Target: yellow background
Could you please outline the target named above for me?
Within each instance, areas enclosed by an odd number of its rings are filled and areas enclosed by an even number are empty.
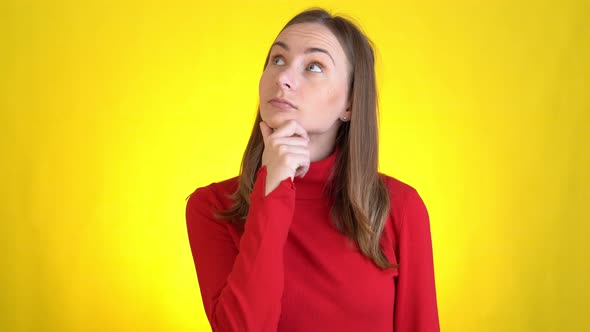
[[[377,46],[381,113],[381,170],[418,188],[430,211],[441,327],[443,331],[589,331],[590,276],[587,205],[590,200],[590,2],[584,0],[538,1],[211,1],[4,1],[0,1],[0,122],[2,210],[0,331],[208,331],[185,229],[185,199],[196,187],[235,176],[253,122],[258,93],[258,83],[267,49],[282,26],[299,11],[315,4],[354,16]]]

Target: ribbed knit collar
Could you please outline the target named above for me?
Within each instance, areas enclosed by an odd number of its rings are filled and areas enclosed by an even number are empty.
[[[321,160],[310,163],[309,170],[303,178],[299,177],[295,177],[293,182],[296,190],[296,199],[316,199],[325,197],[323,192],[329,179],[333,167],[335,163],[339,148],[337,146],[332,153],[327,157]]]

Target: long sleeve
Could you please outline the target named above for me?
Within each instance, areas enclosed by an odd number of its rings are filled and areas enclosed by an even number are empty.
[[[399,269],[399,276],[396,282],[396,291],[394,321],[394,332],[440,332],[436,295],[433,256],[429,216],[423,200],[416,191],[411,190],[405,201],[398,241]]]
[[[281,302],[284,285],[284,259],[283,252],[294,213],[295,197],[295,189],[291,178],[284,179],[278,187],[264,197],[265,182],[267,171],[264,166],[259,169],[250,198],[250,208],[238,249],[234,243],[227,223],[218,221],[213,215],[213,206],[219,207],[219,202],[211,187],[198,188],[190,197],[186,209],[186,218],[189,241],[194,261],[205,311],[213,331],[219,332],[232,331],[276,331],[281,313]]]

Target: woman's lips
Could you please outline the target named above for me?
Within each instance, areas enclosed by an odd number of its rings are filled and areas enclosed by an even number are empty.
[[[280,109],[285,110],[296,109],[290,103],[277,100],[273,99],[274,100],[270,100],[269,103],[274,106],[274,107]]]

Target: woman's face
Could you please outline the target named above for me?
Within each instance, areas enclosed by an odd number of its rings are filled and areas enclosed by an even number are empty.
[[[320,135],[328,133],[335,135],[340,124],[339,118],[345,116],[350,120],[348,93],[350,65],[346,56],[337,39],[328,28],[320,24],[310,23],[302,23],[289,26],[280,33],[271,48],[268,63],[261,77],[259,84],[260,108],[261,118],[272,128],[279,128],[285,121],[293,119],[299,122],[310,135]],[[293,106],[272,100],[274,99],[285,100]]]

